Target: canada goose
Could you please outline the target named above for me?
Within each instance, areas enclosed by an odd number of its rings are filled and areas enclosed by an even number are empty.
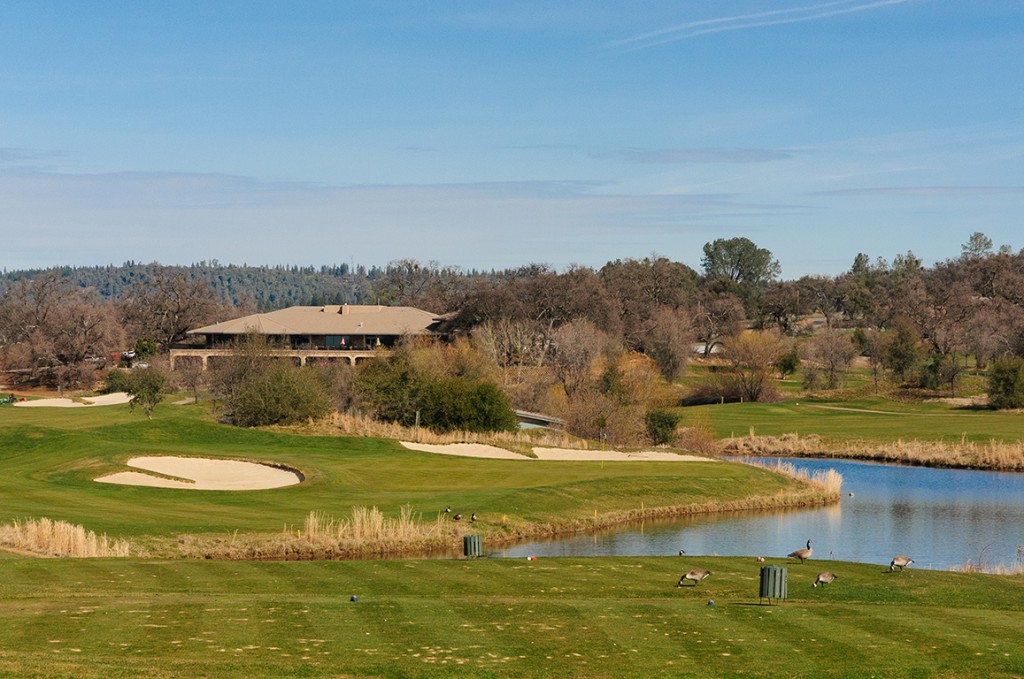
[[[470,518],[471,522],[476,522],[478,517],[477,518],[477,514],[474,512],[473,511]]]
[[[836,578],[837,576],[830,572],[822,572],[817,575],[817,578],[812,587],[817,587],[819,583],[823,585],[832,583]]]
[[[679,582],[677,583],[677,587],[681,587],[685,581],[689,580],[693,581],[695,587],[701,581],[711,575],[711,572],[702,568],[693,568],[680,578]]]
[[[790,557],[799,559],[801,563],[812,557],[813,550],[811,546],[813,540],[808,539],[806,543],[806,548],[796,550],[787,555]]]
[[[461,513],[455,513],[452,518],[456,521],[460,521],[462,517]]]
[[[447,514],[451,514],[452,510],[450,506],[451,505],[447,506],[446,507],[444,511]]]
[[[686,554],[685,550],[681,549],[678,551],[678,555],[681,556],[685,555]]]
[[[901,572],[905,566],[909,566],[914,560],[906,556],[900,555],[896,555],[892,560],[890,564],[890,571],[894,571],[897,566]]]

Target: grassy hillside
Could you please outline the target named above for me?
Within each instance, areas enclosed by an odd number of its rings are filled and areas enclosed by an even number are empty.
[[[758,605],[758,564],[742,558],[637,558],[249,563],[245,562],[26,559],[0,556],[5,575],[0,586],[0,673],[5,676],[211,676],[558,677],[735,676],[784,677],[1008,677],[1024,675],[1024,653],[1019,642],[1024,605],[1024,579],[927,571],[890,574],[887,567],[837,562],[788,563],[789,599],[777,606]],[[679,575],[694,564],[710,568],[714,574],[698,587],[674,587]],[[826,567],[840,576],[832,586],[811,588],[815,574]]]

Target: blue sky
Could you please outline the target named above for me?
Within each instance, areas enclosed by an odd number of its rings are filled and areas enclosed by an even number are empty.
[[[539,262],[562,268],[658,254],[699,267],[702,245],[716,238],[747,237],[776,254],[785,278],[846,271],[859,251],[889,259],[910,249],[928,263],[957,256],[972,231],[983,231],[998,244],[1024,247],[1024,5],[1018,0],[841,0],[582,2],[571,1],[289,2],[282,0],[139,2],[9,0],[0,7],[0,264],[6,268],[119,263],[128,260],[182,264],[215,259],[236,264],[378,264],[405,257],[480,270]]]

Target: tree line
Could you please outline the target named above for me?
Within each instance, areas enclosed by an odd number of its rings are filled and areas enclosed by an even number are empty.
[[[962,247],[960,255],[927,268],[911,251],[888,260],[858,253],[843,274],[784,280],[773,253],[745,238],[718,239],[705,244],[699,271],[662,256],[610,261],[600,268],[574,266],[560,272],[539,263],[502,271],[479,272],[402,259],[381,267],[245,267],[206,262],[186,267],[128,263],[120,267],[67,268],[5,273],[0,281],[0,362],[10,382],[19,377],[66,389],[89,384],[95,369],[125,349],[157,354],[186,339],[189,328],[277,306],[324,303],[374,303],[415,306],[440,314],[446,336],[465,339],[494,370],[488,375],[516,407],[560,414],[583,435],[643,438],[656,411],[680,401],[670,388],[697,349],[705,357],[719,356],[728,367],[686,396],[692,401],[772,398],[772,376],[801,370],[807,389],[831,389],[842,386],[847,368],[857,355],[865,358],[875,380],[953,392],[968,366],[1011,374],[1024,354],[1024,255],[975,232]]]

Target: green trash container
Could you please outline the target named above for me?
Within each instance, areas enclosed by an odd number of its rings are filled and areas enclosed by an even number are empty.
[[[759,594],[762,604],[764,599],[767,598],[770,606],[773,598],[777,600],[783,600],[787,598],[787,568],[779,566],[762,566],[760,570],[760,590]]]
[[[466,535],[464,538],[464,555],[468,558],[480,557],[483,553],[482,546],[482,537],[478,535]]]

